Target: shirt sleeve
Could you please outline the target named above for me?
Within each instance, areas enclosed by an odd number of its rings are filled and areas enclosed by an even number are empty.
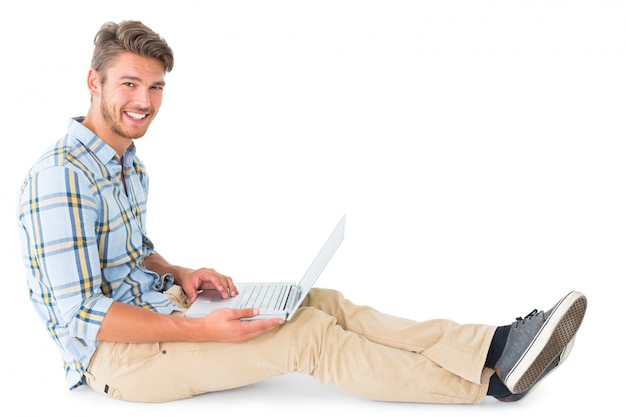
[[[102,208],[95,192],[95,185],[85,175],[70,168],[55,166],[42,170],[25,183],[19,204],[19,217],[27,243],[30,268],[35,270],[32,275],[36,281],[35,292],[31,284],[32,296],[47,308],[56,328],[70,333],[72,337],[81,340],[95,340],[103,319],[113,300],[103,295],[101,288],[102,279],[96,229],[99,225],[100,212]]]

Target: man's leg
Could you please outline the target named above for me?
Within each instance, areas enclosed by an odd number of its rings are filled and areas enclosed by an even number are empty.
[[[479,383],[483,377],[486,356],[496,327],[479,324],[467,324],[461,325],[447,319],[437,319],[419,322],[382,313],[368,306],[356,305],[345,299],[341,293],[334,290],[313,288],[303,304],[323,311],[337,319],[337,324],[349,332],[356,333],[375,343],[420,354],[446,370],[472,382]]]
[[[482,367],[494,327],[477,325],[463,326],[444,320],[419,323],[382,314],[370,308],[356,306],[348,302],[336,291],[315,290],[294,318],[279,328],[244,343],[169,343],[138,345],[134,344],[102,343],[94,357],[87,374],[88,383],[96,390],[118,398],[133,401],[169,401],[208,392],[235,388],[291,372],[310,375],[320,382],[330,384],[344,391],[366,398],[377,400],[440,403],[478,403],[484,398],[492,371]]]

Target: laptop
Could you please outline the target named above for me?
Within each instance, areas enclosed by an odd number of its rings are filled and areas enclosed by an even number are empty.
[[[345,229],[345,214],[335,227],[330,236],[313,261],[299,283],[291,282],[259,282],[237,283],[239,295],[224,300],[217,290],[203,290],[184,315],[188,317],[202,317],[217,309],[224,308],[243,308],[254,307],[259,309],[259,315],[243,320],[255,320],[273,318],[282,318],[286,320],[290,320],[328,263],[343,240]]]

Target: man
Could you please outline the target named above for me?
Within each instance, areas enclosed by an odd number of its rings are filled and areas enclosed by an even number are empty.
[[[138,21],[104,24],[96,35],[92,65],[87,79],[92,101],[85,117],[71,120],[66,136],[49,149],[28,173],[21,191],[18,210],[21,243],[32,303],[63,356],[68,384],[71,390],[85,383],[104,395],[130,401],[168,401],[241,386],[290,372],[304,373],[351,393],[375,400],[441,403],[480,403],[487,394],[506,402],[522,399],[546,376],[564,361],[586,312],[587,298],[577,291],[569,292],[549,311],[535,311],[507,326],[459,324],[443,319],[419,322],[387,315],[367,307],[353,305],[334,290],[314,288],[292,320],[242,320],[259,314],[255,309],[220,309],[202,318],[186,318],[183,313],[201,289],[217,289],[225,299],[239,293],[231,278],[207,267],[196,270],[173,265],[154,249],[145,229],[148,176],[141,161],[136,156],[133,141],[143,136],[160,108],[166,75],[173,68],[173,53],[163,38]]]

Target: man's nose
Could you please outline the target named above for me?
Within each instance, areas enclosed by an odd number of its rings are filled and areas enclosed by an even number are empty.
[[[150,90],[149,88],[145,88],[141,87],[143,88],[138,88],[135,92],[133,99],[133,100],[137,106],[143,108],[147,108],[151,106]]]

